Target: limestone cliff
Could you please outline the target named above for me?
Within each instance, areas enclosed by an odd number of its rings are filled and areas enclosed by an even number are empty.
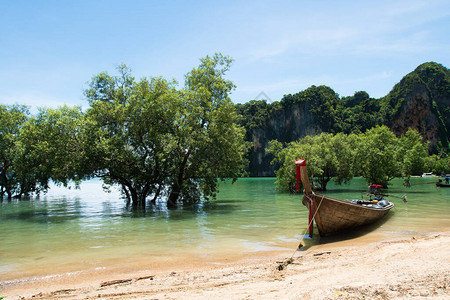
[[[299,103],[288,107],[284,107],[278,110],[275,110],[264,126],[249,129],[247,133],[247,139],[253,143],[253,147],[249,157],[250,161],[249,176],[274,176],[274,170],[277,166],[271,165],[272,156],[266,153],[269,141],[273,140],[277,140],[284,143],[291,142],[307,135],[315,135],[323,131],[319,125],[316,117],[310,110],[310,103]]]
[[[426,63],[417,67],[415,71],[405,76],[393,89],[386,97],[387,103],[394,109],[391,117],[387,119],[385,123],[398,135],[405,133],[410,128],[418,130],[426,140],[430,142],[433,150],[441,143],[443,147],[448,147],[450,123],[450,74],[448,69],[437,63]]]
[[[251,101],[247,104],[237,106],[239,111],[245,116],[243,124],[247,131],[246,139],[254,144],[249,155],[250,162],[248,171],[250,176],[274,176],[275,166],[271,165],[272,156],[265,151],[270,141],[275,139],[283,143],[287,143],[308,135],[314,135],[323,132],[340,132],[349,133],[355,131],[364,131],[376,125],[386,124],[398,135],[405,133],[410,128],[418,130],[426,140],[430,142],[431,147],[430,151],[436,151],[439,144],[448,148],[450,121],[450,73],[448,69],[439,64],[431,62],[423,64],[407,75],[395,86],[388,95],[380,99],[370,98],[366,92],[357,92],[354,96],[341,98],[330,88],[325,86],[312,86],[306,90],[293,95],[287,95],[279,102],[268,104],[263,101]]]

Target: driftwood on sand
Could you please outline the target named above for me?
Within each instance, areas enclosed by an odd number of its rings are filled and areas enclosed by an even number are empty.
[[[154,276],[155,275],[148,275],[150,276],[146,276],[135,278],[123,279],[101,282],[100,287],[110,286],[112,285],[124,283],[128,283],[137,281],[147,279],[153,280]]]

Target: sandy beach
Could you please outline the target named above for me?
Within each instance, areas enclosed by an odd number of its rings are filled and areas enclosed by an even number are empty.
[[[93,272],[76,272],[50,276],[4,281],[0,282],[0,295],[7,299],[194,299],[336,299],[400,299],[423,298],[450,299],[449,283],[450,275],[450,231],[423,235],[390,239],[357,246],[349,246],[349,243],[324,244],[311,247],[305,251],[287,252],[273,252],[250,256],[235,260],[218,259],[214,262],[177,264],[168,264],[163,268],[148,270],[137,267],[131,272],[122,273],[99,269]]]

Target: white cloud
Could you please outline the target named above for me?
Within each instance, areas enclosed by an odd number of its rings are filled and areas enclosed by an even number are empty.
[[[253,48],[250,55],[249,53],[249,58],[253,61],[272,57],[284,54],[287,51],[292,47],[296,40],[290,38],[287,34],[283,34],[279,37],[272,37],[260,47],[256,47],[254,50]]]
[[[418,0],[408,0],[406,1],[391,1],[387,3],[385,7],[386,15],[394,18],[398,18],[400,16],[415,14],[424,16],[429,9],[435,7],[439,7],[448,5],[448,0],[430,0],[426,1]],[[448,12],[440,10],[440,13],[448,14]]]
[[[450,16],[450,7],[446,1],[415,1],[387,2],[382,4],[374,3],[359,6],[354,8],[349,6],[335,14],[331,11],[319,12],[291,12],[288,18],[282,22],[275,23],[271,20],[260,23],[262,30],[252,37],[252,43],[245,45],[242,50],[247,53],[244,57],[252,61],[269,59],[295,53],[300,54],[324,55],[333,56],[341,53],[359,55],[366,55],[368,50],[372,54],[382,54],[383,51],[401,53],[422,53],[435,46],[429,39],[435,34],[430,27],[433,23]]]
[[[395,40],[383,41],[373,41],[362,46],[358,49],[362,52],[371,53],[378,53],[382,52],[389,53],[400,53],[404,55],[414,53],[424,53],[431,48],[435,46],[427,43],[426,38],[427,36],[425,31],[420,33],[416,33],[410,36],[403,38]]]

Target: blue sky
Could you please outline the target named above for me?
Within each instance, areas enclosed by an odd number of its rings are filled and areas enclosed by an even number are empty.
[[[328,85],[342,96],[353,95],[355,91],[366,90],[371,97],[379,98],[387,94],[402,77],[424,62],[434,61],[450,67],[450,0],[366,1],[140,1],[88,0],[43,1],[0,0],[0,104],[20,103],[35,107],[54,107],[65,104],[88,106],[83,97],[83,90],[92,76],[103,71],[113,74],[115,66],[124,62],[132,69],[134,77],[162,76],[168,79],[176,78],[183,85],[184,75],[199,64],[199,58],[219,52],[230,56],[235,60],[227,76],[237,87],[231,96],[234,103],[243,103],[253,99],[263,92],[273,101],[279,101],[283,95],[302,91],[312,85]]]

